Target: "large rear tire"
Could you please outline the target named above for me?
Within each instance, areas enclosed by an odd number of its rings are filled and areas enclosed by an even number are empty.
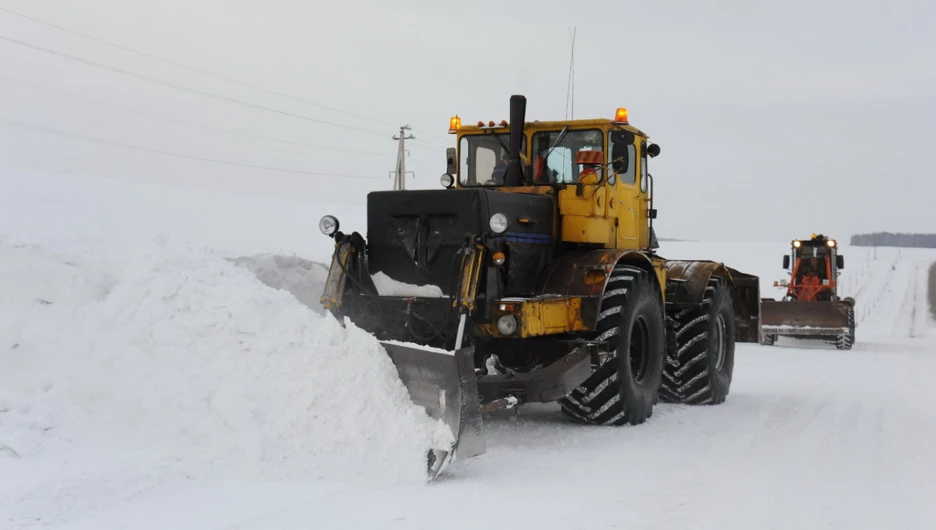
[[[733,373],[735,342],[735,320],[728,287],[722,279],[713,276],[708,283],[702,302],[695,307],[669,311],[670,317],[674,322],[675,346],[668,351],[659,397],[666,402],[696,405],[707,404],[718,404],[724,402],[729,392]]]
[[[596,331],[589,338],[608,342],[613,356],[607,358],[585,382],[559,401],[563,413],[574,421],[587,424],[604,425],[641,424],[652,415],[653,406],[657,401],[665,353],[664,310],[659,290],[648,272],[633,266],[619,265],[613,270],[603,297]]]

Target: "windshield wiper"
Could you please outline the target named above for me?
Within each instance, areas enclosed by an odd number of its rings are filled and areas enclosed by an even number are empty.
[[[503,136],[498,134],[493,135],[495,139],[504,150],[504,151],[509,153],[509,149],[507,145],[500,136]]]
[[[559,146],[564,139],[568,131],[568,126],[564,126],[562,130],[559,133],[553,145],[552,145],[544,158],[547,160],[555,148]]]

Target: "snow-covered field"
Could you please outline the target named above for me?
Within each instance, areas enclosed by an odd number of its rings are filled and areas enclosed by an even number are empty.
[[[346,229],[363,229],[362,208],[270,200],[124,182],[35,175],[0,175],[0,528],[435,528],[757,528],[826,529],[931,528],[936,522],[934,441],[936,330],[926,300],[928,269],[936,251],[844,248],[846,293],[857,298],[858,339],[852,352],[781,341],[774,347],[739,344],[731,395],[722,406],[697,408],[660,404],[650,422],[639,427],[589,428],[568,424],[554,406],[527,407],[485,418],[488,453],[452,466],[436,482],[424,484],[422,454],[449,435],[412,406],[375,340],[353,328],[345,329],[314,306],[332,245],[316,229],[321,214],[336,214]],[[762,277],[762,295],[780,297],[772,282],[785,276],[780,261],[789,242],[663,242],[665,257],[715,259]]]

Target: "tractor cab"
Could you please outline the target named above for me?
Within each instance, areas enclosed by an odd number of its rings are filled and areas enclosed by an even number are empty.
[[[648,159],[660,154],[659,145],[648,143],[648,135],[629,124],[627,109],[618,108],[613,119],[597,119],[525,122],[520,112],[509,121],[480,121],[475,125],[463,125],[459,116],[450,119],[449,133],[456,135],[456,146],[447,150],[447,171],[441,178],[443,186],[450,189],[482,189],[513,194],[546,196],[551,198],[556,218],[553,223],[551,239],[568,245],[592,248],[651,250],[659,247],[652,226],[654,217],[652,176],[648,173]],[[523,123],[523,127],[510,127],[515,123]]]
[[[791,244],[791,254],[783,256],[783,267],[787,270],[791,269],[789,282],[775,285],[787,287],[786,300],[813,301],[834,301],[838,299],[837,283],[839,272],[844,266],[844,257],[839,254],[836,240],[820,235],[813,234],[809,240],[794,240]]]

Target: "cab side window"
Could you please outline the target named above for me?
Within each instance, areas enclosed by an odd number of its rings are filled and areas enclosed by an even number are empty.
[[[619,131],[611,131],[609,138],[609,161],[613,171],[617,174],[621,183],[631,185],[635,184],[636,151],[633,142],[633,137],[628,138],[628,135],[623,134]]]

